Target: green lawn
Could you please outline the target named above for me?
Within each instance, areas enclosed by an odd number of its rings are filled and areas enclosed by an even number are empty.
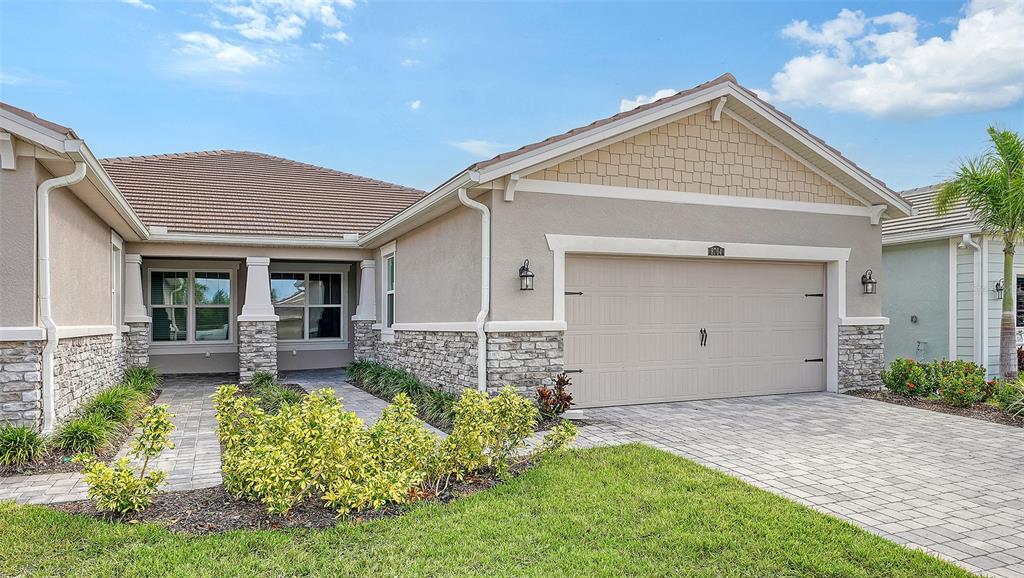
[[[710,576],[968,576],[964,570],[901,546],[697,464],[645,446],[634,445],[573,452],[553,458],[512,482],[446,506],[427,503],[400,517],[318,531],[240,532],[200,537],[177,535],[154,526],[115,525],[62,514],[46,508],[0,504],[0,576],[25,574],[227,576],[244,575],[334,575],[627,576],[693,575]]]

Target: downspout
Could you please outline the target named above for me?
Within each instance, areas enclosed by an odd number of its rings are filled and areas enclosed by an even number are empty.
[[[489,314],[490,289],[489,285],[490,273],[490,212],[487,206],[469,198],[465,187],[460,187],[458,191],[458,198],[462,204],[481,213],[481,308],[477,315],[475,329],[478,341],[477,378],[479,391],[486,392],[487,388],[487,341],[485,329],[485,321]]]
[[[46,342],[42,354],[42,382],[43,434],[51,434],[56,424],[54,381],[54,353],[58,343],[57,328],[52,316],[50,289],[49,220],[49,194],[54,189],[75,184],[83,180],[86,174],[86,163],[76,161],[74,171],[67,175],[46,180],[39,185],[37,191],[37,225],[39,316],[46,333]]]

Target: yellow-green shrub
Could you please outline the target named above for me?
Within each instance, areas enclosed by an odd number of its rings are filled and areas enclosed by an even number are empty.
[[[534,450],[534,457],[539,457],[549,453],[559,452],[566,449],[575,439],[578,434],[578,430],[576,426],[570,422],[563,420],[554,425],[543,438],[541,442]]]
[[[123,514],[143,509],[151,503],[152,496],[166,477],[166,472],[158,470],[147,473],[148,462],[166,448],[173,448],[174,444],[168,438],[174,427],[165,404],[149,407],[141,421],[142,432],[132,445],[134,456],[145,458],[138,476],[131,467],[129,458],[121,458],[112,466],[88,454],[80,454],[73,459],[83,466],[84,480],[88,486],[88,497],[93,500],[100,511],[111,511]]]

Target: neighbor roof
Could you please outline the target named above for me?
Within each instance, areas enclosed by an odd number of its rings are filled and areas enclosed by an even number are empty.
[[[977,232],[979,228],[975,223],[965,201],[958,202],[946,215],[938,216],[934,202],[941,185],[936,184],[900,192],[901,196],[915,208],[916,212],[914,216],[887,220],[882,223],[882,236],[883,244],[888,244],[949,237],[967,233]]]
[[[147,226],[165,226],[169,232],[240,234],[329,238],[369,231],[423,196],[424,191],[260,153],[225,150],[103,159],[101,164]]]

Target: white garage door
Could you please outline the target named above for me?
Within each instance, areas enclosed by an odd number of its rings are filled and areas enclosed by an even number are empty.
[[[568,256],[566,262],[566,307],[565,368],[583,370],[573,375],[573,394],[577,407],[587,407],[815,391],[825,390],[824,342],[825,332],[824,266],[820,264],[598,256]]]

